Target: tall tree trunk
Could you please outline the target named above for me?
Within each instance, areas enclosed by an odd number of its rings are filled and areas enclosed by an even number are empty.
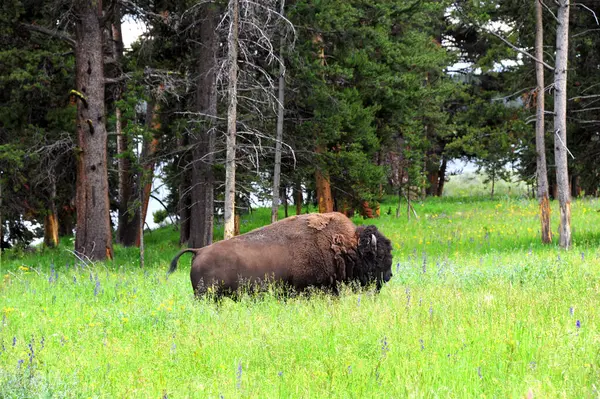
[[[180,237],[179,244],[182,245],[189,243],[190,231],[190,224],[191,196],[191,171],[189,167],[192,163],[188,153],[185,151],[178,163],[184,165],[181,171],[181,181],[178,188],[178,211],[180,227]],[[188,138],[190,137],[185,132],[179,140],[178,138],[178,149],[183,150],[189,143]]]
[[[77,17],[75,22],[76,40],[75,50],[77,95],[79,99],[77,106],[77,117],[76,121],[78,138],[77,167],[77,231],[75,245],[76,251],[93,260],[112,259],[113,255],[109,207],[107,163],[107,133],[105,123],[103,50],[103,38],[101,26],[102,6],[101,1],[82,0],[74,3],[75,10]]]
[[[214,208],[214,174],[213,170],[215,159],[215,122],[217,114],[217,103],[216,80],[218,39],[216,31],[219,14],[215,4],[208,3],[204,6],[206,11],[204,20],[200,23],[200,43],[198,55],[199,78],[197,86],[196,106],[199,113],[203,115],[203,121],[200,125],[193,152],[191,192],[192,204],[189,227],[190,238],[188,243],[190,247],[198,248],[210,245],[213,240]]]
[[[138,200],[140,207],[134,211],[138,214],[136,218],[138,223],[136,230],[136,240],[135,245],[141,248],[141,240],[143,233],[143,228],[146,219],[150,196],[152,190],[153,176],[156,161],[154,157],[157,151],[159,143],[155,133],[161,128],[160,117],[160,105],[156,99],[147,104],[146,119],[146,125],[153,138],[144,137],[143,142],[142,150],[139,161],[142,166],[142,172],[138,179]]]
[[[234,237],[235,194],[236,148],[237,96],[237,83],[238,67],[237,63],[238,53],[238,25],[239,9],[238,0],[230,0],[229,5],[229,12],[231,25],[228,40],[228,58],[229,70],[228,93],[229,97],[226,159],[225,205],[224,206],[224,239],[228,239]]]
[[[294,185],[294,199],[296,210],[296,215],[300,215],[302,212],[302,206],[303,202],[302,189],[301,180],[297,179]]]
[[[545,97],[544,66],[540,62],[536,62],[537,99],[536,118],[536,146],[537,178],[538,185],[537,196],[539,202],[541,229],[541,238],[543,243],[551,243],[552,239],[550,218],[549,191],[546,156],[545,139]],[[535,0],[536,24],[535,55],[538,60],[543,61],[543,13],[541,0]]]
[[[554,76],[554,133],[556,176],[560,211],[559,246],[565,249],[569,249],[571,245],[571,201],[569,185],[567,151],[567,126],[566,121],[567,99],[567,77],[568,55],[568,41],[570,0],[558,0],[558,7],[557,16],[558,20],[556,36],[556,58]]]
[[[278,112],[276,132],[275,164],[273,178],[271,221],[272,224],[278,220],[279,198],[281,167],[281,155],[283,134],[284,114],[284,100],[285,78],[285,67],[283,63],[283,54],[285,42],[283,31],[280,38],[280,47],[279,52],[281,61],[279,71],[278,96]],[[283,17],[284,13],[285,0],[281,0],[280,13]],[[287,206],[286,208],[286,217],[287,215]]]
[[[117,160],[118,176],[118,225],[116,233],[116,241],[125,246],[135,246],[138,222],[136,219],[134,210],[130,209],[136,201],[133,178],[131,167],[132,164],[131,159],[126,153],[131,149],[131,144],[128,136],[124,134],[123,129],[127,122],[123,120],[122,110],[117,106],[115,110],[115,125],[118,161]],[[115,59],[115,79],[122,71],[122,60],[124,48],[122,38],[120,5],[115,3],[114,18],[111,26],[112,54]],[[122,99],[123,86],[119,83],[115,89],[115,101]]]
[[[315,184],[318,208],[320,214],[321,213],[332,212],[334,208],[333,198],[331,188],[329,176],[327,171],[320,169],[318,165],[315,174]],[[319,64],[324,67],[325,65],[325,58],[323,40],[322,35],[318,34],[313,38],[313,42],[319,46],[318,53]],[[318,157],[320,154],[324,154],[327,150],[325,144],[317,144],[315,151]],[[316,136],[317,141],[320,139]]]

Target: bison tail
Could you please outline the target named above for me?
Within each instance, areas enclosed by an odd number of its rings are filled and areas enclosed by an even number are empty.
[[[167,275],[169,275],[175,271],[177,267],[178,260],[180,256],[187,252],[193,252],[195,256],[197,249],[189,248],[181,250],[179,253],[177,253],[171,262],[170,267],[167,273]]]

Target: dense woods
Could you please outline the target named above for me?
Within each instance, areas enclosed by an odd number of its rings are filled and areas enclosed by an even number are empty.
[[[158,176],[169,190],[164,213],[178,222],[181,244],[199,248],[211,243],[214,223],[225,223],[227,237],[235,234],[235,216],[248,211],[257,198],[285,205],[295,203],[295,213],[305,212],[304,204],[314,204],[321,212],[333,210],[376,218],[382,196],[395,195],[401,207],[422,197],[443,195],[450,160],[470,160],[490,179],[492,189],[499,179],[522,179],[539,198],[543,241],[550,242],[548,198],[560,200],[560,246],[570,247],[570,197],[597,194],[600,183],[598,118],[600,25],[595,1],[488,0],[476,2],[457,0],[370,1],[354,0],[169,1],[125,0],[7,0],[0,5],[0,227],[3,246],[28,244],[34,236],[43,236],[45,245],[57,246],[59,236],[76,234],[75,251],[91,259],[113,258],[113,241],[125,246],[144,245],[141,233],[153,182]],[[123,48],[122,25],[143,22],[147,31],[129,48]]]

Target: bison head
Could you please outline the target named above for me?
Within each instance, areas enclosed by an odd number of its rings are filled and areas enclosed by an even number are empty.
[[[358,226],[356,232],[358,240],[357,253],[360,266],[357,271],[357,277],[363,286],[375,281],[379,290],[382,287],[383,283],[388,282],[392,276],[391,265],[392,267],[392,245],[390,240],[380,233],[376,226],[371,225],[369,226]]]

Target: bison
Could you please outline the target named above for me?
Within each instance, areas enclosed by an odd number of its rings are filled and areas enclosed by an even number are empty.
[[[250,282],[255,284],[265,280],[281,282],[295,290],[301,291],[312,286],[336,292],[340,283],[359,283],[362,287],[375,283],[378,290],[391,278],[392,248],[391,242],[374,226],[357,226],[342,213],[328,213],[293,216],[242,235],[198,249],[188,248],[179,252],[171,262],[169,274],[176,270],[179,257],[186,252],[194,253],[191,269],[191,282],[195,294],[200,297],[211,288],[216,295],[231,294],[237,291],[242,281]]]

